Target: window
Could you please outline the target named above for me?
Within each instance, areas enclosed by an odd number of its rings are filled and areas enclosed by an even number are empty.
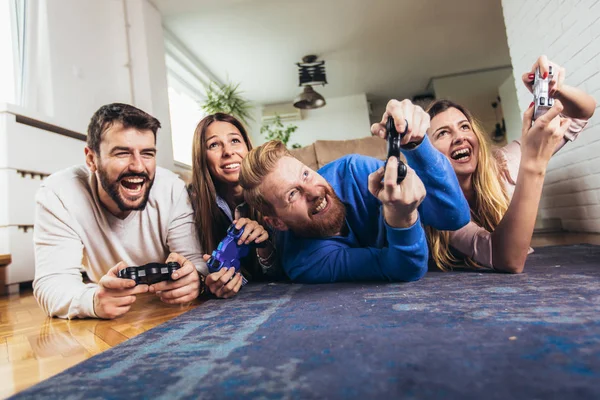
[[[192,147],[194,131],[198,123],[205,115],[200,106],[205,99],[205,90],[211,80],[217,81],[216,77],[209,72],[193,55],[178,38],[165,28],[164,30],[167,73],[169,92],[169,100],[174,161],[179,164],[192,165]]]
[[[192,149],[194,132],[198,123],[205,115],[201,109],[197,101],[183,91],[178,91],[170,81],[168,91],[169,99],[173,152],[174,160],[179,163],[185,164],[188,166],[192,166]]]
[[[3,59],[0,63],[0,102],[17,103],[17,84],[18,58],[16,55],[17,51],[15,29],[15,20],[13,4],[10,0],[0,0],[0,53]]]

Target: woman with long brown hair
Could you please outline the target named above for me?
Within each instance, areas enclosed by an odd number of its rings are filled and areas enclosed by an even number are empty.
[[[251,252],[242,263],[242,272],[247,279],[256,279],[276,272],[274,247],[268,239],[270,234],[261,224],[262,218],[244,203],[243,190],[239,184],[239,174],[242,160],[252,147],[249,137],[245,128],[234,116],[221,113],[215,113],[202,119],[196,127],[193,140],[193,152],[192,180],[189,186],[190,197],[193,205],[198,236],[203,250],[207,253],[204,258],[208,261],[209,255],[225,236],[228,228],[233,222],[239,230],[242,226],[245,230],[237,243],[256,244],[266,242],[266,246],[255,249],[257,253]],[[224,269],[207,276],[205,282],[209,290],[218,297],[226,298],[234,296],[242,286],[243,276],[232,268]]]
[[[564,69],[541,56],[533,65],[531,71],[523,75],[523,81],[530,91],[538,66],[542,77],[547,77],[551,66],[554,73],[549,85],[550,94],[555,100],[554,106],[545,114],[533,121],[533,102],[524,114],[521,138],[500,149],[492,149],[484,132],[466,108],[448,100],[437,101],[429,107],[430,125],[427,133],[433,145],[450,160],[471,210],[471,222],[457,231],[439,231],[426,226],[431,262],[441,269],[447,270],[457,266],[465,266],[473,268],[492,268],[499,271],[514,273],[522,272],[528,254],[532,251],[529,247],[535,223],[547,166],[550,158],[568,142],[574,140],[587,124],[595,109],[595,100],[583,91],[563,84],[565,73]],[[371,130],[373,134],[382,136],[382,124],[374,124]]]

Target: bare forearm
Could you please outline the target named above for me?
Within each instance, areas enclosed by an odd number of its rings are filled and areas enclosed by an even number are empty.
[[[544,180],[544,170],[530,168],[522,164],[519,173],[514,195],[507,211],[499,224],[492,234],[492,255],[494,268],[505,272],[518,273],[522,272],[527,256],[535,223]]]
[[[580,89],[571,86],[563,85],[561,89],[555,94],[555,98],[560,100],[564,107],[563,114],[568,117],[582,119],[589,119],[594,113],[596,106],[596,102],[594,98]]]

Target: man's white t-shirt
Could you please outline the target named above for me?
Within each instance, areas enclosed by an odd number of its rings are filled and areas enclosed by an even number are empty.
[[[124,219],[117,218],[101,204],[98,194],[98,181],[86,166],[82,165],[69,168],[51,175],[42,184],[36,196],[36,211],[34,233],[35,265],[34,295],[41,306],[48,315],[64,318],[95,317],[93,299],[97,284],[83,284],[80,268],[84,268],[91,281],[96,282],[121,260],[129,266],[137,266],[152,262],[164,262],[170,252],[176,252],[190,260],[202,274],[207,275],[207,269],[196,233],[192,209],[184,182],[173,172],[158,167],[145,210],[133,211]]]

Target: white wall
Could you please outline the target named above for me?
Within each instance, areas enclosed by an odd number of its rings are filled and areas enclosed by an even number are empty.
[[[30,65],[38,60],[30,59],[29,67],[49,69],[49,82],[29,77],[36,80],[35,85],[38,91],[46,92],[52,104],[36,111],[48,113],[67,128],[85,133],[91,115],[103,104],[117,101],[130,102],[130,91],[127,46],[125,39],[125,22],[122,2],[115,0],[100,2],[96,1],[60,0],[40,0],[37,4],[40,8],[39,19],[46,18],[47,32],[37,31],[38,35],[47,34],[47,43],[38,43],[41,50],[48,51],[48,59],[37,65]],[[39,102],[36,107],[44,107]]]
[[[158,10],[147,0],[127,0],[127,18],[129,26],[129,46],[133,95],[132,103],[160,120],[162,127],[157,136],[157,163],[170,169],[173,165],[173,148],[171,134],[166,62],[165,57],[164,35],[162,25],[162,17]]]
[[[250,113],[252,120],[249,120],[247,125],[245,126],[252,142],[253,146],[257,147],[265,142],[265,138],[260,135],[260,131],[262,124],[262,106],[254,103]],[[293,122],[294,124],[297,122]]]
[[[160,13],[146,0],[106,0],[100,1],[62,0],[40,0],[30,3],[29,15],[26,70],[28,84],[25,89],[24,107],[38,114],[46,115],[61,126],[85,134],[91,116],[102,105],[114,102],[123,102],[133,104],[158,118],[163,126],[157,138],[159,164],[168,168],[173,166],[163,38]]]
[[[433,79],[433,88],[437,99],[449,99],[467,108],[482,125],[483,129],[491,135],[495,129],[497,121],[496,115],[491,105],[492,103],[497,101],[498,94],[498,88],[511,74],[510,68],[473,73],[456,76],[442,77]]]
[[[520,138],[522,129],[522,115],[519,107],[516,89],[515,86],[515,82],[511,74],[500,86],[498,90],[501,100],[503,113],[505,120],[507,132],[507,142],[510,142],[519,138]]]
[[[349,96],[326,99],[327,104],[321,108],[313,110],[302,110],[303,120],[288,122],[299,127],[291,137],[288,146],[297,143],[303,146],[309,145],[317,140],[345,140],[370,136],[370,126],[366,94],[358,94]],[[255,123],[251,128],[254,145],[260,145],[266,141],[260,134],[260,123]],[[260,121],[260,110],[258,108],[257,121]]]
[[[531,101],[531,95],[521,83],[521,74],[529,70],[539,54],[544,54],[567,69],[566,83],[584,89],[598,100],[600,93],[600,4],[597,0],[566,1],[526,0],[502,0],[503,10],[520,109],[524,111]],[[575,231],[600,232],[600,129],[598,109],[587,128],[575,142],[569,144],[553,157],[549,165],[539,215],[543,218],[560,218],[565,229]]]

